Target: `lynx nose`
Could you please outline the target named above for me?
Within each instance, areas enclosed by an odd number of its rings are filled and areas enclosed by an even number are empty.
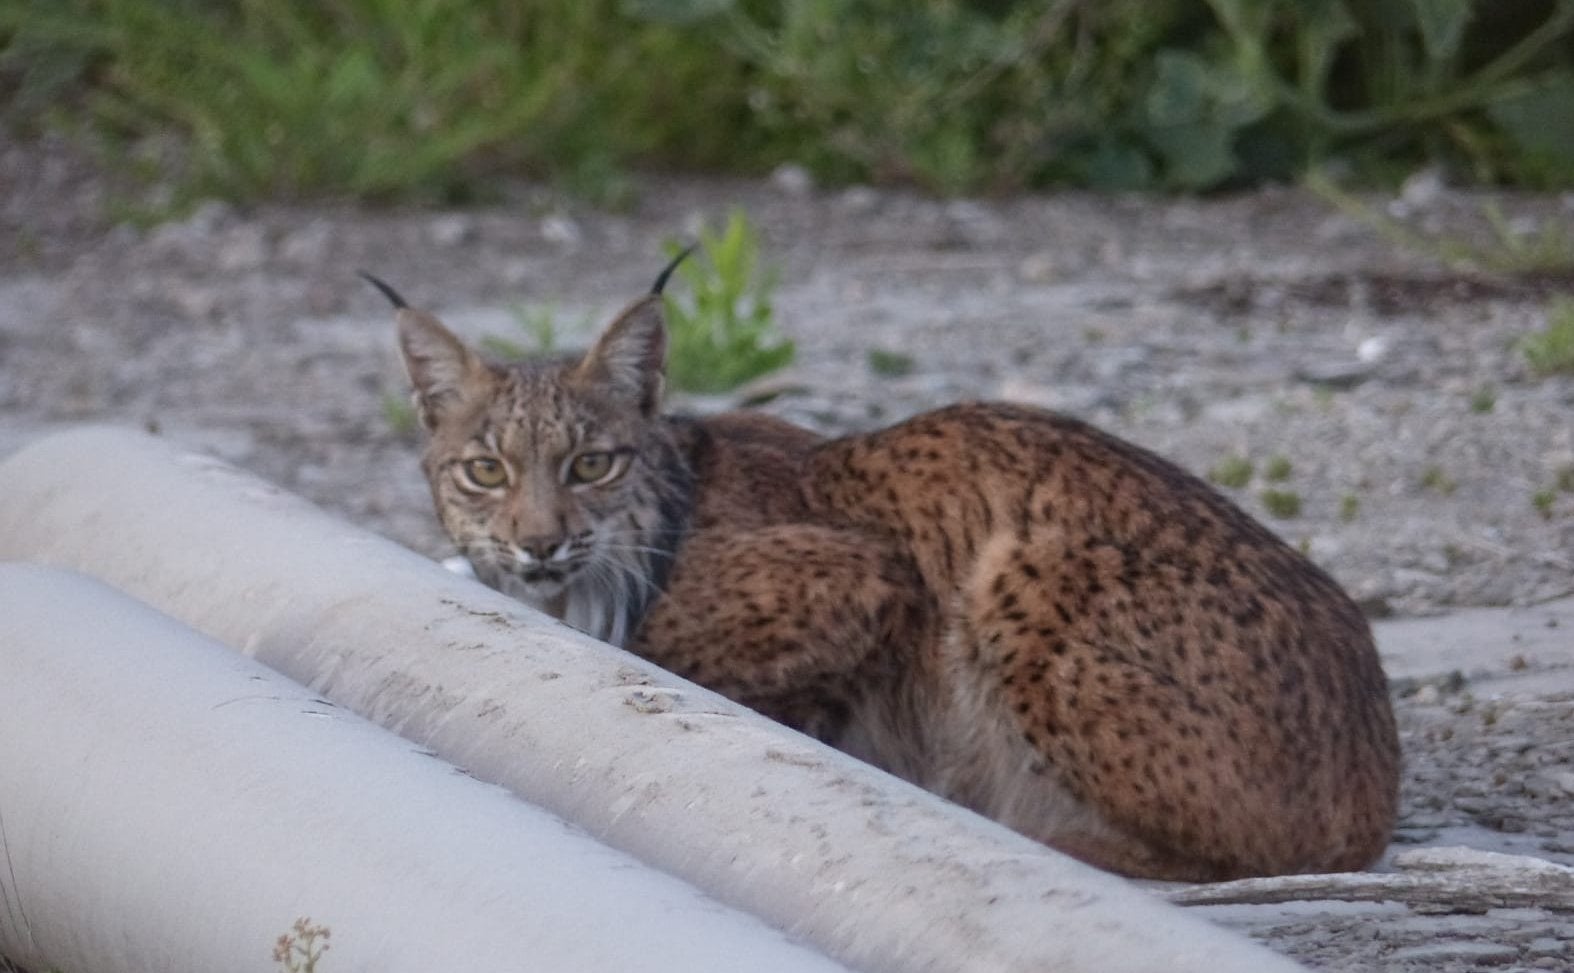
[[[553,559],[563,549],[565,541],[561,538],[532,537],[520,539],[516,543],[519,559],[525,564],[545,563]]]

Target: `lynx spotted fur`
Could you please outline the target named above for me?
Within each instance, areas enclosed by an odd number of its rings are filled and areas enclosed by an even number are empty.
[[[827,439],[774,419],[740,412],[695,420],[660,413],[666,335],[658,295],[638,300],[613,321],[587,354],[502,365],[481,358],[428,313],[408,308],[395,299],[400,342],[428,439],[423,462],[441,522],[484,581],[572,624],[1072,855],[1123,874],[1185,881],[1364,867],[1385,848],[1397,808],[1398,746],[1383,673],[1363,616],[1331,579],[1204,483],[1157,456],[1068,417],[1010,404],[957,404],[872,433]]]

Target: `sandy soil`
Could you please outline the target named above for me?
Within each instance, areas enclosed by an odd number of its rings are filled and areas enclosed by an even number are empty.
[[[54,143],[0,147],[0,455],[61,425],[100,421],[141,425],[238,463],[364,525],[432,555],[447,554],[416,466],[417,439],[396,418],[405,393],[385,304],[354,276],[372,270],[467,334],[529,343],[509,306],[554,307],[569,345],[646,286],[663,261],[661,243],[746,207],[781,274],[777,317],[800,351],[795,365],[730,397],[679,401],[694,410],[748,403],[829,432],[869,427],[960,397],[1012,398],[1075,413],[1203,472],[1237,454],[1253,461],[1256,475],[1232,495],[1335,574],[1376,618],[1444,613],[1468,606],[1537,605],[1574,589],[1574,378],[1531,375],[1515,343],[1543,324],[1547,297],[1570,279],[1511,280],[1455,274],[1394,248],[1303,192],[1269,191],[1204,201],[1063,195],[949,203],[884,189],[818,190],[797,178],[745,181],[648,176],[630,213],[603,214],[531,185],[500,186],[498,202],[467,211],[204,204],[187,219],[144,230],[110,225],[102,213],[130,190],[108,173]],[[1574,863],[1574,635],[1550,652],[1449,678],[1428,674],[1395,681],[1408,765],[1399,844],[1469,844]],[[1574,969],[1574,923],[1549,908],[1500,909],[1472,916],[1425,914],[1402,906],[1313,903],[1290,908],[1210,907],[1215,916],[1322,970]],[[1445,191],[1415,194],[1406,204],[1422,219],[1466,233],[1479,221],[1478,200]],[[1574,219],[1574,197],[1504,200],[1511,220]],[[1296,494],[1299,514],[1275,518],[1261,497],[1267,488]],[[908,356],[906,375],[870,367],[872,349]],[[1282,480],[1267,481],[1275,457],[1289,461]]]

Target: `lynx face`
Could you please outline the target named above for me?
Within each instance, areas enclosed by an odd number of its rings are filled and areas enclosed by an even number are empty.
[[[400,311],[401,348],[414,385],[418,410],[431,435],[423,463],[442,525],[485,583],[552,613],[596,636],[621,644],[660,585],[677,540],[691,484],[664,424],[658,418],[664,336],[657,302],[647,298],[620,316],[585,357],[502,366],[484,361],[428,314]]]

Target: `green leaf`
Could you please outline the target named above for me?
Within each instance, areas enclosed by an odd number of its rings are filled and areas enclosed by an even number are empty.
[[[1151,189],[1155,180],[1154,166],[1148,155],[1131,145],[1114,139],[1106,139],[1100,142],[1081,167],[1082,176],[1093,188],[1105,191],[1127,191]]]
[[[1274,11],[1275,4],[1261,0],[1207,0],[1216,16],[1238,43],[1262,44],[1267,38],[1269,20]]]
[[[1340,46],[1347,40],[1358,33],[1359,27],[1342,0],[1302,0],[1295,5],[1296,17],[1301,27],[1297,39],[1301,86],[1303,90],[1322,93]]]
[[[1434,63],[1447,61],[1457,52],[1464,28],[1472,17],[1471,0],[1408,0],[1421,33],[1424,47],[1429,60]]]
[[[1203,122],[1215,122],[1229,128],[1238,128],[1261,119],[1273,108],[1273,96],[1254,78],[1235,66],[1214,64],[1189,51],[1164,50],[1155,59],[1155,76],[1144,103],[1146,123],[1156,126],[1188,125]]]
[[[619,7],[621,13],[634,20],[678,26],[687,26],[730,11],[735,5],[734,0],[621,0]]]
[[[1493,103],[1487,107],[1488,117],[1527,155],[1538,157],[1544,164],[1558,162],[1574,173],[1574,72],[1564,70],[1547,75],[1538,86],[1521,95]]]
[[[1200,120],[1207,105],[1209,74],[1208,65],[1198,56],[1188,51],[1166,50],[1159,53],[1155,61],[1156,74],[1145,101],[1146,120],[1153,125],[1164,126],[1188,124]]]
[[[1232,149],[1234,130],[1218,124],[1196,124],[1152,129],[1147,135],[1163,157],[1165,182],[1185,189],[1206,189],[1218,184],[1234,171],[1236,162]]]

